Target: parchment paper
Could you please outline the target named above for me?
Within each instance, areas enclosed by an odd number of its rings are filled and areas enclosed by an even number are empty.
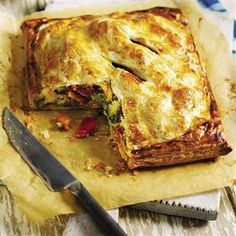
[[[108,141],[109,130],[104,117],[99,118],[100,126],[97,134],[86,139],[74,139],[74,131],[80,120],[94,112],[67,111],[72,118],[73,122],[71,131],[65,132],[58,131],[51,120],[58,111],[48,111],[32,112],[28,115],[24,114],[21,108],[22,104],[24,74],[23,76],[24,56],[24,51],[21,34],[19,30],[19,22],[7,14],[2,13],[1,30],[1,45],[0,60],[1,84],[0,88],[1,94],[0,111],[6,106],[10,106],[22,120],[28,124],[29,128],[49,149],[88,189],[105,208],[109,209],[136,203],[159,199],[163,199],[203,192],[232,184],[236,176],[236,108],[235,91],[232,91],[232,84],[236,83],[236,65],[232,58],[225,38],[214,24],[210,23],[202,14],[195,1],[172,1],[145,1],[133,4],[123,2],[118,4],[99,3],[95,6],[84,4],[81,8],[50,13],[43,12],[34,14],[31,18],[46,16],[53,17],[64,17],[87,14],[100,14],[115,11],[128,11],[156,6],[174,6],[182,9],[187,16],[190,25],[201,56],[207,65],[207,71],[212,88],[221,110],[226,134],[234,150],[227,157],[219,158],[214,162],[204,162],[179,166],[141,171],[136,173],[125,173],[118,175],[108,176],[98,171],[86,170],[88,159],[93,165],[102,162],[113,167],[120,157],[117,151],[112,149]],[[78,212],[79,210],[72,196],[66,191],[59,193],[50,192],[38,176],[34,174],[28,166],[9,143],[4,131],[1,127],[0,162],[0,177],[13,194],[20,207],[32,221],[39,222],[54,215]]]

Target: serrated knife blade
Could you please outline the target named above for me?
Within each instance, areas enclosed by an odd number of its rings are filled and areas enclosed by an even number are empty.
[[[72,175],[37,139],[16,117],[8,108],[4,108],[3,113],[3,126],[8,136],[10,143],[14,146],[17,151],[28,164],[44,181],[51,191],[59,191],[65,189],[70,190],[75,197],[91,215],[94,219],[100,226],[107,235],[127,235],[122,229],[113,219],[99,204],[90,194],[79,180]]]
[[[8,109],[4,109],[3,121],[3,125],[6,132],[10,141],[23,158],[30,166],[46,183],[50,190],[54,191],[58,191],[61,189],[65,189],[73,183],[77,181],[75,177],[60,163],[57,160],[21,123],[19,121]]]

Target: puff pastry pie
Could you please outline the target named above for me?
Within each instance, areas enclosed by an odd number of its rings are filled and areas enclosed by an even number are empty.
[[[129,168],[170,165],[195,161],[211,158],[229,153],[231,149],[224,137],[220,116],[216,103],[210,88],[204,66],[200,59],[185,17],[179,9],[163,8],[153,8],[147,10],[96,16],[89,15],[63,19],[32,19],[24,22],[22,28],[26,37],[27,50],[26,55],[27,90],[29,106],[34,109],[41,109],[57,107],[101,107],[108,119],[111,129],[111,133],[118,145],[121,155],[127,162]]]

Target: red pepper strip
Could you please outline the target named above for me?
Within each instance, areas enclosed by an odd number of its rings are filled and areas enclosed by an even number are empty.
[[[98,127],[98,121],[96,117],[89,117],[84,119],[83,119],[80,124],[76,132],[76,136],[77,138],[81,138],[88,137],[88,136],[96,131]]]
[[[89,86],[87,87],[78,87],[76,91],[76,92],[85,97],[89,97],[93,94],[94,90],[93,87]]]
[[[69,91],[68,93],[68,97],[74,102],[80,105],[84,105],[85,104],[85,100],[84,97],[77,93],[72,91]]]

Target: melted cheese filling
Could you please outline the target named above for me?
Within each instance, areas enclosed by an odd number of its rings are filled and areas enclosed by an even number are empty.
[[[120,13],[109,16],[92,17],[88,20],[79,17],[75,20],[57,20],[40,30],[39,37],[34,53],[35,59],[39,73],[41,88],[40,96],[44,96],[47,103],[53,103],[57,97],[53,91],[61,86],[80,85],[86,84],[93,85],[108,84],[112,91],[119,100],[122,106],[123,118],[120,125],[124,127],[124,135],[127,151],[147,145],[170,140],[179,137],[198,124],[210,119],[209,107],[210,99],[206,87],[204,74],[189,29],[179,22],[149,13],[132,13],[123,15]]]

